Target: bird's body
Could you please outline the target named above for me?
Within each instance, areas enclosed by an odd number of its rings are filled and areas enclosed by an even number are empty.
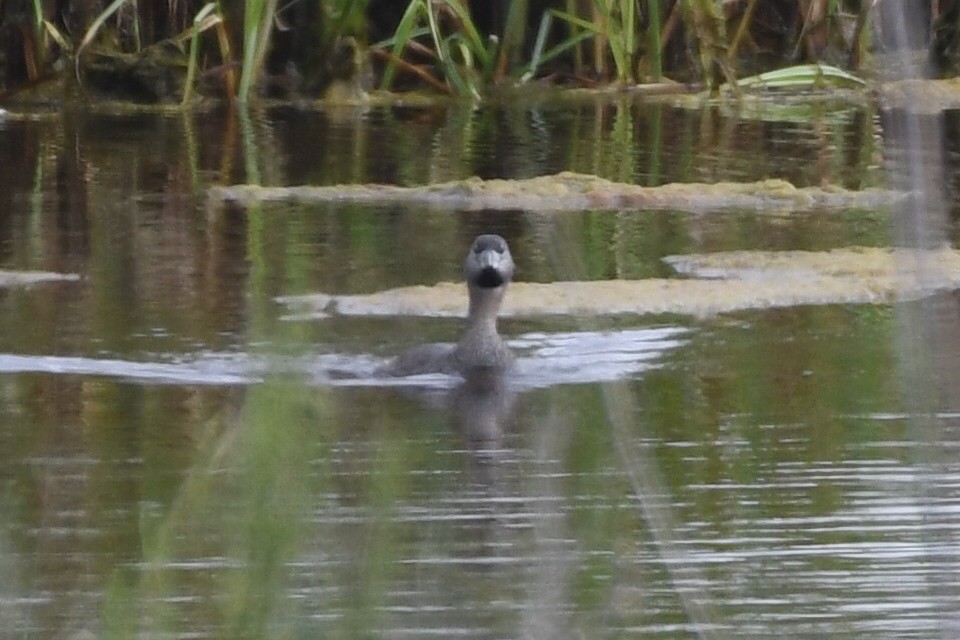
[[[433,373],[440,373],[470,377],[476,374],[498,373],[507,369],[514,358],[498,333],[497,318],[507,285],[513,277],[514,265],[506,240],[497,235],[488,234],[479,236],[474,240],[465,262],[464,270],[468,286],[469,304],[466,329],[462,338],[456,345],[428,344],[415,347],[403,353],[388,364],[382,371],[385,375],[404,376]]]

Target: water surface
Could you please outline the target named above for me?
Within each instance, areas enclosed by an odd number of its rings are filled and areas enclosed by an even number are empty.
[[[0,239],[0,268],[76,273],[80,279],[0,290],[0,571],[0,628],[4,637],[354,637],[366,635],[464,637],[948,637],[956,631],[958,598],[957,346],[956,295],[907,306],[833,305],[743,312],[706,318],[632,316],[506,319],[501,325],[522,357],[517,379],[474,389],[447,377],[386,385],[364,376],[411,343],[457,340],[458,319],[341,317],[293,321],[275,297],[313,292],[349,294],[458,278],[463,253],[476,232],[501,232],[511,243],[521,281],[677,277],[663,256],[740,249],[812,249],[889,244],[892,212],[859,210],[770,215],[759,210],[692,214],[669,211],[482,212],[348,205],[271,204],[248,210],[206,203],[208,185],[256,180],[264,184],[379,182],[413,185],[465,177],[527,177],[567,169],[640,184],[782,177],[802,185],[832,183],[851,188],[882,184],[881,118],[868,110],[828,104],[812,116],[757,118],[606,100],[471,109],[406,107],[332,112],[279,108],[240,121],[219,113],[179,116],[94,113],[12,114],[0,122]],[[901,317],[915,317],[941,348],[921,382],[905,376]],[[911,410],[916,388],[922,387],[931,410],[919,422]]]

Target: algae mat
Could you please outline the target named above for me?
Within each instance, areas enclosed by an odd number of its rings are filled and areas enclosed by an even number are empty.
[[[922,251],[881,248],[846,248],[823,252],[791,251],[744,251],[675,256],[664,259],[686,278],[538,283],[511,283],[504,305],[502,316],[669,314],[704,316],[749,309],[848,303],[887,303],[918,298],[939,291],[960,288],[960,252],[950,249]],[[292,312],[288,319],[322,318],[332,315],[371,316],[400,315],[423,316],[461,316],[465,314],[466,297],[463,283],[441,283],[434,286],[412,286],[363,295],[340,295],[316,294],[278,298]]]
[[[796,187],[783,180],[773,179],[747,183],[722,182],[713,184],[695,183],[674,183],[656,187],[648,187],[614,182],[591,175],[564,172],[554,175],[518,180],[485,180],[474,178],[419,187],[405,187],[375,184],[359,185],[272,187],[252,185],[216,186],[209,190],[212,202],[228,201],[248,206],[252,203],[267,201],[332,202],[382,204],[405,203],[426,206],[471,210],[490,209],[524,209],[534,211],[551,211],[597,209],[670,209],[695,212],[719,209],[806,210],[826,208],[873,207],[895,204],[906,196],[903,192],[880,189],[852,191],[836,187]]]

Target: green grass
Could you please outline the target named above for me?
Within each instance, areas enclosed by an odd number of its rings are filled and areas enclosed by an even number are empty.
[[[479,100],[484,82],[492,77],[497,53],[495,41],[486,41],[479,32],[467,7],[458,0],[449,0],[444,3],[436,3],[431,0],[412,0],[400,21],[393,37],[375,45],[375,47],[392,47],[392,55],[384,70],[381,87],[385,89],[391,88],[397,71],[397,62],[416,40],[423,39],[427,40],[438,71],[451,90],[458,95]],[[441,30],[439,16],[440,10],[456,25],[456,29],[448,33]]]
[[[832,54],[848,55],[852,69],[858,66],[869,38],[864,37],[870,5],[861,4],[853,42],[839,45],[841,24],[851,21],[850,6],[836,0],[814,5],[791,2],[768,4],[750,0],[725,15],[715,0],[553,0],[536,16],[528,0],[505,3],[499,24],[477,24],[470,0],[409,0],[391,36],[373,45],[382,59],[380,87],[389,90],[396,88],[398,73],[412,74],[416,82],[477,102],[494,83],[526,83],[542,75],[570,70],[584,82],[613,82],[624,86],[643,81],[661,82],[665,77],[699,81],[710,90],[725,81],[730,87],[743,65],[758,68],[750,59],[764,53],[768,67],[793,60],[817,65],[825,53],[807,53],[809,42],[825,41]],[[90,15],[74,41],[56,17],[44,17],[45,2],[31,0],[33,14],[27,19],[32,41],[23,44],[31,78],[42,74],[57,47],[73,63],[79,80],[82,54],[110,29],[125,48],[146,49],[156,42],[140,42],[146,33],[189,47],[184,105],[194,99],[197,77],[219,64],[226,79],[222,95],[246,103],[257,97],[268,57],[280,55],[270,47],[277,30],[315,29],[313,56],[321,61],[337,40],[350,36],[363,45],[379,34],[370,33],[369,13],[384,8],[374,0],[318,0],[318,22],[308,27],[283,15],[291,5],[272,0],[172,0],[164,5],[169,24],[145,31],[140,5],[132,0],[111,0],[99,13]],[[798,27],[779,37],[770,37],[769,20],[794,16]],[[229,35],[240,34],[239,68],[235,71]],[[785,77],[761,81],[781,87],[791,86]],[[191,27],[181,33],[182,15],[194,15]],[[823,75],[827,83],[842,81],[839,75],[828,71]],[[201,37],[208,29],[215,29],[217,38]],[[803,7],[822,7],[822,16]],[[797,78],[797,87],[810,80]]]

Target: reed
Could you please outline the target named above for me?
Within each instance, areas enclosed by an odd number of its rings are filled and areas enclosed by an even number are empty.
[[[495,77],[495,81],[501,81],[515,65],[524,44],[525,27],[529,18],[529,0],[512,0],[509,7],[500,50]]]
[[[540,65],[560,57],[568,51],[576,51],[577,46],[584,41],[593,37],[593,33],[588,30],[575,31],[567,38],[549,49],[545,49],[555,17],[562,19],[563,12],[558,12],[554,10],[546,10],[542,17],[533,49],[530,62],[522,70],[520,81],[525,82],[530,80],[536,75]]]
[[[716,72],[720,69],[728,82],[732,83],[736,77],[733,68],[727,65],[725,53],[727,49],[726,24],[714,0],[691,0],[686,7],[685,20],[692,33],[696,34],[697,60],[703,84],[709,91],[715,89],[720,82]]]
[[[244,4],[244,41],[240,83],[238,95],[238,101],[242,103],[248,102],[252,92],[261,77],[266,56],[268,51],[273,23],[277,7],[277,0],[246,0]]]
[[[46,47],[44,44],[44,16],[42,4],[42,0],[33,0],[32,6],[33,8],[32,36],[33,42],[33,46],[25,46],[25,58],[27,69],[27,77],[32,80],[39,76],[40,70],[43,66],[46,55]]]
[[[448,86],[458,95],[479,100],[482,86],[480,81],[490,79],[493,75],[497,50],[496,41],[492,39],[485,41],[477,28],[467,7],[458,0],[448,0],[442,3],[431,0],[413,0],[408,6],[392,38],[374,45],[374,47],[392,47],[381,83],[382,88],[389,89],[392,85],[397,69],[405,51],[415,46],[436,61],[437,67]],[[440,26],[440,11],[456,28],[452,33],[445,33]],[[416,38],[428,37],[431,46],[425,48]]]
[[[867,26],[877,0],[860,1],[851,43],[843,38],[842,26],[854,20],[841,0],[800,0],[769,4],[754,0],[720,3],[715,0],[551,0],[537,17],[529,0],[504,3],[507,13],[502,34],[482,33],[470,12],[479,0],[409,0],[392,36],[375,45],[373,52],[385,61],[380,87],[392,89],[398,73],[410,74],[443,91],[477,100],[489,84],[513,78],[526,83],[548,67],[570,68],[581,78],[598,77],[626,85],[641,80],[660,81],[666,73],[682,75],[690,68],[698,69],[705,87],[715,87],[725,80],[731,86],[741,65],[755,67],[751,51],[766,51],[772,60],[795,60],[813,64],[839,49],[853,70],[859,66],[869,33]],[[224,95],[244,103],[252,99],[263,76],[275,24],[283,23],[288,31],[308,28],[297,21],[278,21],[278,0],[202,0],[171,0],[148,13],[138,0],[110,0],[99,14],[88,14],[78,1],[69,2],[85,25],[76,41],[55,17],[44,18],[45,0],[29,0],[32,12],[23,26],[25,76],[32,81],[45,73],[50,48],[58,47],[73,60],[78,78],[83,54],[111,22],[131,46],[147,48],[158,38],[176,40],[188,50],[188,73],[184,103],[193,98],[206,47],[218,48],[227,80]],[[312,0],[318,3],[322,25],[314,40],[318,57],[340,38],[351,36],[361,43],[369,40],[367,14],[385,5],[384,0]],[[938,2],[931,0],[932,32],[951,41],[941,48],[960,50],[956,16]],[[239,71],[233,69],[229,36],[242,34]],[[771,37],[770,22],[786,23],[788,36]],[[194,15],[191,28],[177,36],[184,16]],[[210,28],[216,29],[217,40],[198,36]],[[958,54],[943,63],[954,67]],[[589,41],[592,52],[582,45]]]
[[[223,22],[217,3],[209,1],[195,16],[192,27],[185,36],[189,38],[190,44],[187,73],[182,102],[185,106],[192,98],[194,85],[197,74],[199,51],[199,35],[204,31],[215,26],[222,26]]]
[[[663,78],[662,59],[662,46],[661,37],[662,21],[660,9],[661,0],[649,0],[648,7],[649,24],[647,28],[648,34],[649,73],[653,82],[661,82]]]
[[[593,0],[593,20],[576,15],[567,10],[548,9],[543,16],[534,49],[534,56],[529,69],[534,69],[540,64],[567,51],[587,39],[593,39],[595,46],[594,70],[602,73],[605,68],[605,58],[608,53],[614,61],[615,75],[617,83],[626,84],[634,82],[637,56],[637,36],[639,32],[639,20],[636,0]],[[546,32],[550,26],[553,17],[567,23],[571,30],[570,36],[547,52],[542,51],[542,43],[546,41]]]

